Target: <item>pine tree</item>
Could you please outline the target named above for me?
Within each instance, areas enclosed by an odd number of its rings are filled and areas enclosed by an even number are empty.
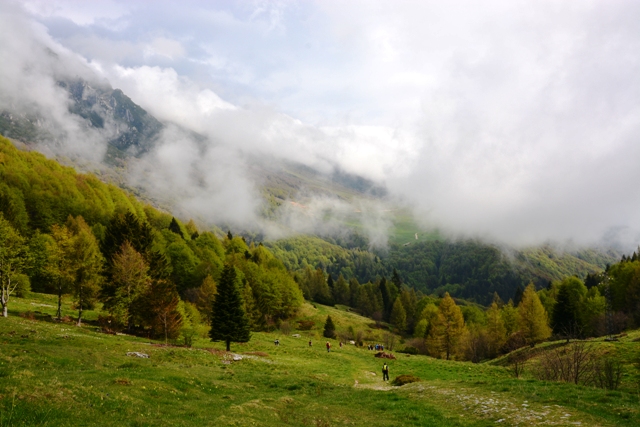
[[[551,330],[548,324],[548,319],[547,314],[536,292],[533,283],[530,283],[525,289],[523,293],[522,299],[518,307],[518,324],[520,329],[523,333],[526,340],[532,347],[537,343],[546,340],[551,334]]]
[[[521,286],[519,284],[517,288],[516,288],[514,296],[513,301],[515,307],[518,307],[522,299],[523,295],[523,290]]]
[[[340,274],[334,286],[333,293],[333,297],[336,304],[349,305],[350,299],[348,282],[345,280],[342,274]]]
[[[438,308],[438,315],[434,320],[429,334],[428,345],[432,354],[438,357],[444,356],[448,361],[451,356],[460,352],[461,348],[462,339],[466,331],[464,320],[461,309],[454,302],[447,291]]]
[[[388,322],[389,320],[393,306],[393,302],[391,299],[390,291],[389,290],[386,279],[383,277],[380,282],[379,289],[381,293],[383,304],[383,319]]]
[[[336,334],[335,330],[335,326],[330,316],[327,316],[327,318],[324,327],[323,336],[327,338],[335,338]]]
[[[243,303],[240,291],[236,282],[236,270],[232,265],[226,264],[223,270],[217,290],[212,309],[212,314],[211,329],[209,333],[211,340],[215,342],[222,341],[226,342],[226,350],[230,351],[230,342],[248,342],[250,338],[250,332],[249,321],[243,307]]]
[[[170,231],[178,235],[182,238],[184,239],[184,235],[178,223],[175,218],[176,217],[172,217],[172,220],[168,228]]]
[[[394,327],[396,331],[401,334],[405,332],[406,328],[406,312],[403,305],[400,296],[395,301],[392,308],[390,316],[390,322]]]
[[[394,267],[393,271],[391,281],[396,287],[399,291],[402,287],[402,281],[396,269]]]

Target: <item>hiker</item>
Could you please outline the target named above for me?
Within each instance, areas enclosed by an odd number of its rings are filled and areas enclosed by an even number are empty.
[[[389,368],[386,362],[383,364],[382,371],[383,377],[383,381],[388,381],[389,379]]]
[[[330,342],[327,341],[326,345],[327,351],[328,352],[330,352],[331,345]]]
[[[313,346],[312,345],[312,341],[310,339],[309,341],[309,347]]]
[[[340,348],[342,348],[343,344],[341,340],[339,343]]]

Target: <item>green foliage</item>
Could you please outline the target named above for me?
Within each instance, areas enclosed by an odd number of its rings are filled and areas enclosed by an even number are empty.
[[[396,332],[400,334],[404,333],[406,329],[406,321],[407,319],[406,312],[402,303],[401,298],[396,298],[395,302],[394,302],[390,316],[390,322],[394,327]]]
[[[532,346],[540,342],[545,340],[551,336],[551,329],[548,325],[548,319],[547,314],[536,292],[534,284],[529,284],[525,289],[521,302],[517,309],[518,311],[518,324],[520,329],[523,333],[527,343]]]
[[[336,337],[335,326],[330,316],[327,316],[327,318],[324,325],[323,336],[326,338],[330,338],[332,339]]]
[[[230,352],[230,342],[248,342],[250,338],[249,320],[244,310],[243,303],[239,287],[236,279],[237,277],[236,270],[234,266],[227,264],[224,268],[217,290],[212,309],[210,337],[213,342],[222,341],[226,343],[226,350]]]
[[[3,311],[2,316],[7,318],[8,303],[10,298],[17,288],[19,283],[13,280],[16,275],[22,272],[28,260],[27,248],[24,239],[0,213],[0,301]]]

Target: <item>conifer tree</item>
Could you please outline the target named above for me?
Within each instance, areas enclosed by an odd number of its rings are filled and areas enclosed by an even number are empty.
[[[323,336],[327,338],[335,338],[336,334],[335,330],[335,326],[330,316],[327,316],[327,318],[324,327]]]
[[[380,282],[379,287],[381,293],[383,304],[383,318],[385,321],[389,321],[394,302],[391,299],[390,291],[389,290],[386,279],[383,277]]]
[[[522,299],[523,295],[523,290],[521,286],[519,284],[517,288],[516,288],[514,296],[513,301],[515,307],[518,307]]]
[[[506,340],[506,330],[502,316],[502,312],[499,307],[498,303],[494,301],[487,312],[487,322],[488,352],[490,357],[495,357],[498,353],[500,349],[504,344]]]
[[[406,328],[406,322],[407,318],[405,309],[399,296],[395,301],[392,308],[390,316],[390,322],[394,327],[396,331],[401,334],[405,332]]]
[[[452,355],[460,352],[462,339],[466,331],[464,320],[461,309],[456,305],[454,300],[450,296],[447,291],[438,308],[438,315],[434,320],[429,334],[428,345],[431,353],[439,358],[444,355],[448,361]]]
[[[336,304],[349,305],[350,299],[350,295],[348,282],[345,279],[342,274],[340,274],[334,286],[333,293],[334,300]]]
[[[178,235],[184,239],[184,235],[178,223],[175,218],[176,217],[172,217],[172,220],[168,228],[170,231]]]
[[[537,343],[546,340],[551,334],[551,330],[548,324],[548,319],[547,314],[536,292],[533,283],[530,283],[525,289],[523,293],[522,299],[518,307],[518,324],[520,329],[523,333],[526,341],[533,347]]]
[[[502,317],[504,324],[506,332],[507,337],[514,333],[518,330],[518,314],[517,310],[514,306],[513,301],[510,299],[507,304],[502,307]]]
[[[217,289],[217,293],[213,302],[211,328],[209,334],[212,341],[216,342],[221,341],[225,342],[227,351],[230,351],[230,342],[248,342],[250,338],[250,332],[249,321],[243,307],[243,303],[240,291],[236,282],[236,270],[232,265],[226,264],[223,270]]]

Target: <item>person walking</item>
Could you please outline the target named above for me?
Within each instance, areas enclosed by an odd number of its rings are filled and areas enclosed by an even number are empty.
[[[389,368],[386,362],[383,364],[382,371],[383,377],[383,381],[388,381],[389,379]]]
[[[313,346],[312,345],[312,341],[310,339],[309,341],[309,347]]]
[[[330,352],[331,345],[330,342],[327,341],[326,344],[327,352]]]

